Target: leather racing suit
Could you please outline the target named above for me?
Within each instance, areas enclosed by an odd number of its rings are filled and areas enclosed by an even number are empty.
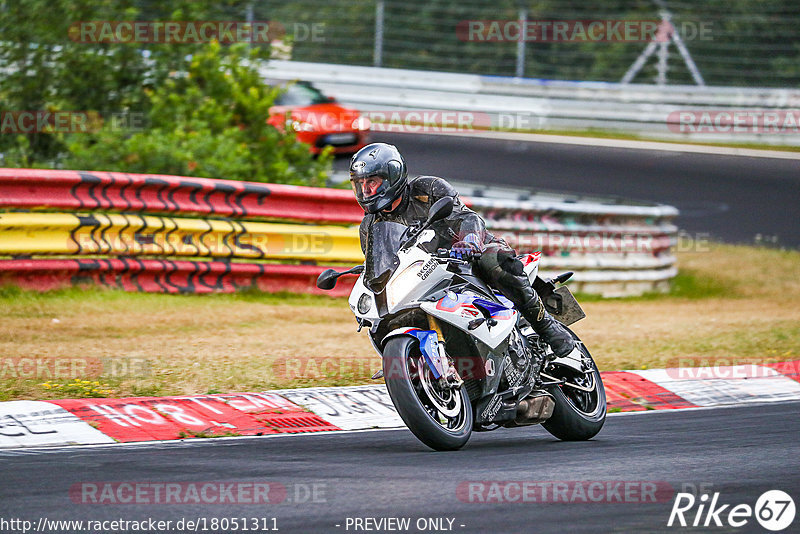
[[[451,215],[431,226],[439,238],[435,248],[451,248],[454,243],[463,241],[471,234],[477,237],[482,254],[474,264],[476,274],[510,300],[543,338],[550,344],[556,355],[561,356],[569,353],[575,346],[572,336],[554,319],[547,312],[537,293],[533,289],[514,250],[503,240],[486,231],[484,220],[461,202],[455,189],[444,179],[433,176],[418,176],[409,180],[399,205],[393,211],[383,211],[373,214],[366,213],[359,228],[362,251],[366,253],[368,227],[375,221],[397,222],[407,226],[425,221],[431,206],[442,197],[453,197],[454,205]]]

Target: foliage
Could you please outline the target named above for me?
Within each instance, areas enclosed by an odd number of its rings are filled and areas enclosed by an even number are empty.
[[[77,378],[64,384],[47,382],[40,384],[43,389],[61,396],[76,398],[101,398],[111,396],[114,392],[108,384],[102,384],[96,381],[83,380]]]
[[[5,73],[0,79],[0,108],[4,111],[76,111],[105,117],[105,125],[94,133],[36,132],[0,135],[0,165],[31,167],[78,167],[94,169],[176,173],[231,178],[306,183],[317,183],[328,166],[329,157],[312,158],[307,149],[292,137],[269,129],[264,122],[276,91],[259,81],[256,71],[237,61],[266,59],[270,47],[257,45],[248,52],[241,47],[199,43],[127,43],[81,42],[70,29],[79,21],[245,20],[246,1],[223,0],[210,4],[188,0],[157,2],[150,0],[0,0],[0,68]],[[131,118],[144,117],[145,131],[133,131],[109,120],[112,115]]]
[[[72,168],[98,168],[128,172],[153,173],[316,185],[324,184],[330,158],[326,155],[314,160],[306,146],[297,142],[293,134],[283,134],[265,122],[268,112],[279,90],[263,83],[257,71],[247,63],[258,59],[260,52],[241,43],[225,49],[216,42],[192,56],[186,75],[170,77],[148,94],[151,106],[146,119],[147,128],[132,135],[109,124],[96,136],[74,135],[66,165]]]
[[[586,2],[579,0],[407,0],[403,2],[384,0],[384,17],[382,65],[388,67],[473,73],[487,75],[515,76],[517,44],[515,40],[480,42],[459,39],[455,27],[468,21],[516,21],[520,8],[526,8],[528,21],[584,20],[660,20],[661,5],[666,6],[676,27],[683,32],[684,42],[707,84],[726,86],[778,86],[797,87],[800,82],[800,14],[795,0],[706,0],[702,2],[679,0],[607,0],[603,2]],[[353,1],[305,0],[264,0],[256,4],[257,16],[276,18],[289,28],[291,22],[324,25],[324,46],[307,39],[295,43],[292,60],[372,65],[376,22],[376,0]],[[619,81],[647,45],[643,42],[552,42],[532,41],[525,43],[525,77],[561,80]],[[669,45],[669,83],[694,83],[689,71],[674,45]],[[657,58],[653,55],[634,81],[638,83],[655,83]]]

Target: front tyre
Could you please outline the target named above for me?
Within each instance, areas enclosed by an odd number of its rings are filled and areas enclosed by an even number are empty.
[[[579,373],[568,367],[560,365],[556,362],[544,372],[553,378],[567,380],[565,384],[546,388],[555,397],[555,406],[552,416],[542,425],[546,430],[559,439],[567,441],[578,441],[591,439],[600,431],[604,424],[607,410],[605,391],[600,374],[588,350],[580,343],[580,349],[590,364],[592,371],[588,373]],[[578,337],[570,331],[574,338],[579,341]]]
[[[383,370],[389,396],[405,424],[418,439],[435,450],[456,450],[464,446],[469,439],[473,425],[473,412],[469,398],[463,386],[457,389],[442,388],[432,374],[419,350],[417,341],[411,337],[400,336],[388,339],[383,351]]]

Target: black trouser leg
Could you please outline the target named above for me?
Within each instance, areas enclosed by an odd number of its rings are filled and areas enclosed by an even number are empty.
[[[569,332],[547,312],[541,300],[532,287],[525,273],[522,263],[517,259],[513,250],[506,246],[496,243],[492,243],[487,246],[481,257],[476,264],[476,269],[479,275],[490,284],[495,287],[507,298],[511,300],[541,338],[549,344],[556,356],[564,356],[570,353],[575,347],[575,341]]]

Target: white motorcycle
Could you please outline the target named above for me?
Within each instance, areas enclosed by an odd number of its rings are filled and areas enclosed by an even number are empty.
[[[588,350],[574,334],[578,347],[565,357],[556,357],[512,303],[472,273],[470,262],[452,258],[446,249],[432,249],[436,234],[429,226],[451,215],[453,204],[451,198],[444,198],[433,204],[426,222],[414,228],[391,222],[376,222],[370,227],[365,263],[342,273],[329,268],[318,277],[317,287],[330,290],[341,275],[360,274],[348,301],[361,329],[368,328],[372,344],[381,357],[384,366],[373,378],[384,378],[390,396],[403,421],[418,439],[435,450],[456,450],[465,445],[472,432],[539,424],[561,440],[589,440],[601,430],[606,418],[606,397],[600,374]],[[569,272],[547,281],[537,277],[539,253],[520,257],[530,281],[552,315],[566,326],[586,316],[566,286],[555,287],[572,276]]]

